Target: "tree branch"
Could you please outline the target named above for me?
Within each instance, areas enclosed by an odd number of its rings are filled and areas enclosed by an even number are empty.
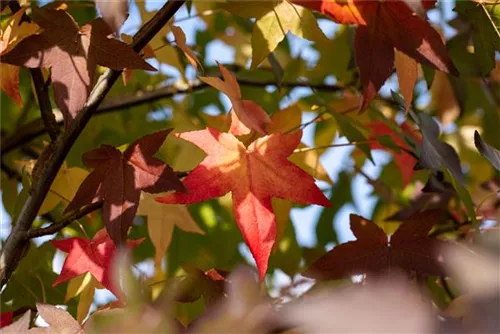
[[[68,131],[60,134],[54,143],[53,152],[40,177],[32,189],[21,210],[17,220],[0,254],[0,287],[5,286],[19,262],[26,253],[20,250],[25,250],[29,244],[27,234],[37,213],[47,194],[53,181],[73,144],[86,126],[91,117],[122,72],[121,70],[107,70],[99,79],[92,91],[85,105],[72,122]],[[170,0],[156,13],[154,17],[141,28],[134,38],[132,48],[138,53],[172,17],[185,2],[185,0]]]
[[[202,82],[197,81],[188,88],[178,88],[174,86],[168,86],[148,91],[144,91],[124,96],[107,98],[94,114],[102,114],[117,111],[147,103],[152,102],[182,94],[186,94],[206,88],[208,85]],[[47,132],[41,119],[36,119],[17,130],[15,134],[7,138],[2,138],[1,155],[5,154]],[[312,84],[300,82],[282,82],[280,86],[287,88],[310,87],[317,90],[335,92],[343,91],[346,88],[334,85],[318,84]],[[275,86],[278,84],[273,81],[263,81],[240,78],[238,81],[242,86],[262,87],[271,86]],[[61,120],[58,124],[61,126],[63,123]]]
[[[56,233],[60,231],[63,228],[71,224],[72,222],[81,218],[88,214],[101,208],[103,204],[103,201],[98,201],[100,202],[93,203],[70,213],[60,220],[44,228],[34,229],[29,230],[26,235],[27,239],[35,238]]]
[[[44,81],[42,72],[40,68],[34,68],[29,70],[32,78],[35,91],[40,108],[40,110],[45,129],[46,129],[51,139],[55,141],[59,134],[60,129],[55,118],[49,96],[48,87]],[[18,2],[14,0],[9,2],[9,6],[13,14],[22,9]],[[29,22],[30,18],[26,15],[23,15],[23,20]]]

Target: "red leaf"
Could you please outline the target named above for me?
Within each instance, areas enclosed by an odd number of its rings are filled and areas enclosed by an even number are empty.
[[[395,162],[399,168],[401,172],[403,187],[407,185],[412,180],[414,173],[414,167],[417,161],[412,155],[402,150],[399,152],[391,151],[391,153]],[[390,127],[386,124],[378,121],[365,124],[371,131],[374,136],[368,138],[372,139],[376,136],[384,136],[389,135],[394,142],[395,143],[402,148],[410,150],[410,146]],[[405,122],[400,126],[404,133],[418,142],[421,142],[421,138],[417,137],[413,132],[411,127]],[[376,141],[369,144],[371,149],[382,149],[386,150],[388,149]]]
[[[52,240],[50,241],[55,247],[64,252],[68,253],[61,272],[58,278],[53,282],[53,286],[57,285],[80,275],[88,272],[92,274],[96,280],[118,297],[120,296],[118,288],[112,283],[112,276],[111,267],[117,250],[115,245],[103,228],[95,234],[92,240],[80,238],[70,238],[62,240]],[[132,249],[140,244],[145,238],[134,240],[127,240],[127,248]]]
[[[178,193],[157,199],[160,203],[183,204],[197,203],[232,192],[234,213],[239,227],[257,265],[262,280],[267,269],[268,259],[276,237],[276,225],[271,203],[273,197],[284,198],[298,203],[328,206],[331,204],[316,186],[312,177],[286,159],[299,144],[302,135],[301,131],[285,135],[277,133],[256,140],[247,148],[232,135],[208,128],[204,130],[182,133],[177,136],[197,145],[207,153],[207,157],[184,179],[184,184],[189,192],[184,194]]]
[[[4,312],[0,313],[0,328],[6,327],[6,326],[10,325],[13,321],[13,312]]]
[[[356,60],[360,73],[360,77],[364,90],[363,95],[364,99],[361,109],[362,111],[374,97],[387,78],[392,74],[394,63],[394,48],[402,52],[421,63],[446,73],[459,75],[438,32],[423,18],[413,11],[431,8],[435,1],[422,1],[422,5],[410,7],[406,1],[399,0],[391,1],[358,0],[345,2],[327,0],[317,1],[309,1],[301,0],[295,2],[328,15],[337,22],[359,24],[356,32],[355,45]]]
[[[172,129],[168,129],[145,136],[131,144],[123,154],[113,146],[105,145],[84,154],[83,161],[86,166],[94,169],[80,186],[75,196],[64,212],[77,209],[92,203],[103,200],[103,218],[110,237],[117,244],[126,239],[127,232],[132,223],[137,211],[141,190],[151,193],[165,192],[171,190],[184,191],[184,186],[170,167],[162,161],[152,156],[160,147]]]
[[[141,69],[155,71],[155,69],[146,62],[126,44],[109,36],[112,32],[105,22],[99,18],[92,21],[80,29],[70,14],[61,10],[43,8],[34,11],[33,19],[43,30],[40,34],[27,37],[16,46],[13,50],[2,56],[1,62],[31,68],[42,67],[51,68],[51,74],[56,104],[63,112],[66,128],[86,101],[93,83],[95,69],[98,64],[113,69],[120,70],[126,68]]]
[[[416,214],[404,221],[390,239],[374,222],[355,215],[351,214],[351,229],[358,240],[338,245],[315,262],[311,266],[303,275],[320,280],[328,280],[337,279],[363,273],[382,272],[394,267],[439,276],[446,276],[439,252],[445,246],[446,242],[428,237],[429,232],[435,224],[441,221],[443,217],[443,211],[430,210]]]

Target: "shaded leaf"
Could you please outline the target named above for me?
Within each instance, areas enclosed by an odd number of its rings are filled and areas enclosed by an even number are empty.
[[[441,258],[440,250],[446,243],[436,239],[429,238],[428,234],[432,227],[442,219],[442,211],[431,210],[416,214],[405,220],[390,238],[373,221],[367,220],[359,216],[351,214],[351,229],[358,240],[338,245],[315,262],[303,275],[321,280],[329,280],[342,278],[357,274],[390,271],[394,268],[400,268],[408,271],[413,270],[423,273],[439,276],[446,276]]]
[[[483,157],[485,157],[496,169],[500,171],[500,151],[488,144],[483,141],[477,130],[474,133],[474,143],[476,147]]]
[[[153,156],[164,142],[171,129],[144,136],[131,144],[123,154],[116,148],[108,145],[103,145],[99,148],[88,152],[83,155],[83,161],[86,166],[94,169],[82,183],[73,199],[66,209],[65,213],[100,200],[104,200],[103,209],[103,216],[106,227],[110,236],[118,246],[126,237],[130,226],[131,226],[139,204],[141,190],[150,193],[158,193],[173,190],[183,191],[184,187],[172,169],[161,160]]]
[[[2,56],[1,62],[32,68],[42,67],[51,68],[51,75],[56,103],[63,113],[67,128],[86,101],[93,83],[95,69],[98,64],[112,69],[121,70],[125,68],[155,71],[155,69],[146,62],[126,44],[109,36],[111,32],[107,24],[100,18],[93,20],[88,24],[79,28],[71,15],[62,10],[42,8],[34,11],[33,19],[43,30],[40,34],[27,37],[17,45],[14,49]]]

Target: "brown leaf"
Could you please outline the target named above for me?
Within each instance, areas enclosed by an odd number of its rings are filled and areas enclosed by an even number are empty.
[[[351,214],[351,229],[358,240],[338,245],[314,263],[303,275],[320,280],[328,280],[337,279],[353,275],[372,272],[377,273],[389,270],[394,267],[410,271],[411,270],[438,276],[446,276],[440,258],[439,250],[445,242],[429,238],[428,234],[432,227],[441,220],[443,211],[431,210],[416,214],[405,220],[396,232],[389,238],[374,222],[355,215]]]
[[[103,19],[109,26],[114,33],[118,34],[121,27],[128,17],[129,15],[129,0],[95,0],[96,6],[99,10],[101,14]]]
[[[153,156],[162,145],[171,128],[143,137],[131,144],[123,154],[117,148],[107,145],[102,145],[98,148],[84,154],[83,161],[86,166],[94,169],[82,183],[73,199],[64,212],[71,211],[100,200],[104,200],[103,209],[103,218],[110,237],[116,244],[120,244],[126,237],[128,230],[136,214],[139,202],[141,190],[151,193],[165,192],[170,190],[185,191],[184,186],[170,167],[162,161]]]
[[[51,68],[51,75],[56,103],[63,113],[66,128],[86,101],[93,83],[95,69],[97,64],[117,70],[128,68],[134,68],[154,71],[155,69],[146,62],[126,44],[109,36],[112,32],[104,21],[100,18],[96,19],[79,29],[75,21],[66,11],[43,8],[34,11],[33,19],[43,30],[41,34],[29,36],[17,45],[14,49],[3,56],[1,62],[32,68],[41,67]]]

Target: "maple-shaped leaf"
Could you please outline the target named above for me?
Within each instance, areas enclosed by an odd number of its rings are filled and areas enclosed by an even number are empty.
[[[239,85],[235,76],[222,65],[218,63],[218,64],[223,80],[216,77],[198,77],[204,82],[215,88],[227,96],[231,100],[233,111],[244,126],[245,127],[236,128],[230,132],[236,135],[248,134],[252,129],[260,134],[267,134],[266,125],[270,122],[270,118],[261,107],[254,102],[249,100],[242,100],[242,97]]]
[[[40,28],[35,23],[22,22],[22,19],[28,7],[23,7],[9,18],[9,20],[0,31],[0,54],[2,56],[8,52],[19,42],[29,36],[36,33]],[[0,63],[0,70],[1,75],[0,82],[0,87],[19,107],[23,106],[22,98],[19,92],[19,67],[14,65]]]
[[[391,150],[394,161],[399,168],[401,172],[403,187],[407,185],[412,179],[415,172],[414,168],[417,162],[416,158],[404,150],[398,152]],[[390,136],[394,143],[403,149],[411,150],[411,147],[388,125],[379,121],[366,124],[367,128],[369,128],[374,136],[380,137],[383,136]],[[400,127],[404,134],[408,136],[419,143],[422,140],[414,134],[411,127],[405,122],[400,125]],[[378,142],[373,142],[369,144],[371,149],[388,149]],[[369,137],[369,139],[373,139],[375,137]]]
[[[83,161],[86,166],[94,169],[82,183],[73,199],[64,212],[77,209],[92,203],[103,200],[103,219],[110,236],[117,245],[125,239],[135,216],[139,203],[141,190],[150,193],[158,193],[172,190],[183,191],[184,187],[173,170],[161,160],[153,156],[158,150],[172,129],[168,129],[145,136],[134,142],[122,153],[113,146],[103,145],[99,148],[88,152],[83,155]]]
[[[160,265],[163,257],[171,242],[175,226],[186,232],[202,234],[206,233],[200,229],[189,213],[186,207],[181,205],[163,205],[155,201],[151,194],[142,194],[140,203],[136,214],[147,216],[147,223],[148,233],[152,243],[155,247],[155,264]]]
[[[55,247],[64,252],[68,253],[59,276],[53,283],[54,286],[86,273],[91,273],[96,280],[118,297],[120,296],[118,288],[113,284],[112,275],[112,263],[117,252],[117,248],[105,230],[101,229],[95,235],[92,240],[75,237],[62,240],[52,240],[50,241]],[[145,238],[134,240],[127,240],[127,248],[132,249],[141,243]]]
[[[45,8],[33,10],[33,19],[43,30],[40,34],[27,37],[1,58],[1,62],[32,68],[42,67],[51,68],[51,75],[56,103],[63,113],[66,127],[68,126],[77,113],[84,105],[90,92],[93,83],[96,66],[101,65],[115,70],[130,69],[156,70],[146,62],[129,46],[111,36],[112,32],[107,24],[100,18],[94,19],[80,29],[71,15],[65,11]]]
[[[257,139],[246,148],[233,134],[221,133],[214,129],[208,128],[203,130],[181,133],[177,136],[194,144],[204,150],[207,156],[183,181],[188,193],[177,193],[156,199],[160,202],[170,204],[187,204],[201,202],[231,192],[236,221],[255,260],[262,280],[266,272],[270,253],[276,237],[276,224],[270,198],[277,197],[305,204],[331,205],[328,200],[315,184],[313,178],[287,159],[298,145],[302,135],[301,131],[286,135],[278,133]]]
[[[376,95],[381,86],[392,73],[395,60],[395,49],[400,51],[421,63],[446,73],[458,75],[458,72],[449,56],[445,45],[439,33],[431,26],[427,20],[416,14],[412,8],[403,0],[389,1],[358,0],[340,1],[322,0],[324,1],[294,1],[302,5],[322,12],[338,22],[358,24],[355,39],[355,50],[356,60],[360,73],[360,79],[363,86],[363,102],[362,111]],[[435,1],[423,1],[422,4],[425,9]]]
[[[68,312],[53,305],[47,304],[37,303],[36,306],[39,314],[43,319],[43,320],[49,324],[49,327],[35,327],[30,329],[27,333],[56,334],[62,333],[73,334],[82,334],[85,332],[81,326]]]
[[[380,227],[373,222],[357,215],[350,214],[351,230],[357,239],[337,246],[317,260],[311,266],[303,275],[320,280],[330,280],[343,278],[358,274],[369,273],[377,273],[394,268],[400,268],[406,270],[412,270],[422,273],[439,276],[446,276],[440,254],[441,250],[448,243],[428,237],[429,232],[435,224],[441,221],[443,216],[443,211],[429,210],[414,215],[403,222],[393,235],[389,238]]]

